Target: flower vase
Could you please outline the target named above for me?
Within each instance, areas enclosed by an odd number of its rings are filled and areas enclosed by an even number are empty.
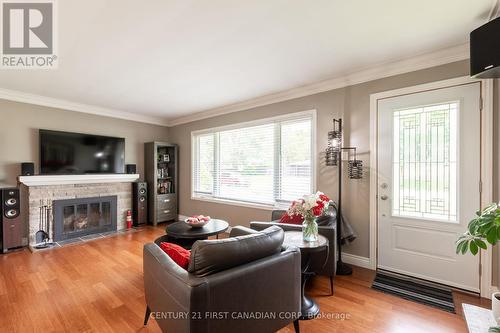
[[[316,221],[316,217],[309,217],[304,219],[302,226],[303,240],[307,242],[314,242],[318,240],[318,225]]]

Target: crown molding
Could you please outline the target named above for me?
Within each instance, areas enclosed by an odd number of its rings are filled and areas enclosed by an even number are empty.
[[[344,87],[362,83],[432,67],[463,60],[469,58],[469,44],[467,43],[437,51],[416,56],[409,59],[400,60],[393,62],[383,63],[373,67],[344,76],[335,78],[312,84],[303,86],[280,92],[263,96],[224,106],[169,120],[168,125],[170,127],[240,111],[248,110],[257,107],[315,94]]]
[[[134,113],[92,105],[74,102],[66,100],[49,97],[12,90],[0,88],[0,99],[55,108],[71,111],[97,115],[144,123],[166,126],[169,124],[166,119],[162,117],[157,117],[145,115],[141,115]]]
[[[133,121],[170,127],[240,111],[249,110],[258,107],[328,91],[366,82],[432,67],[466,59],[469,57],[469,47],[468,43],[429,53],[423,54],[407,59],[384,63],[340,77],[330,79],[316,83],[258,97],[244,101],[195,113],[185,116],[172,119],[138,114],[130,112],[81,103],[18,91],[0,88],[0,99],[49,107]]]

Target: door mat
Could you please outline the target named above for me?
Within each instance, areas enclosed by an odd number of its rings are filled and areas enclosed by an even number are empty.
[[[455,306],[453,300],[452,289],[442,285],[419,279],[380,270],[378,270],[372,286],[373,289],[401,297],[408,300],[435,307],[448,312],[455,313]]]

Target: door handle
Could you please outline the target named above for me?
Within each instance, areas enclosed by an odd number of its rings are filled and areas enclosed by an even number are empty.
[[[380,199],[381,197],[381,200],[385,200],[384,201],[388,199],[388,196],[386,195],[381,195]]]

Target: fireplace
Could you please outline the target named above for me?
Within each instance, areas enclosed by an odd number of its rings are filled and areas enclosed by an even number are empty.
[[[59,241],[86,236],[92,234],[107,232],[117,230],[117,196],[108,196],[104,197],[99,197],[56,200],[53,201],[54,231],[54,241]]]

